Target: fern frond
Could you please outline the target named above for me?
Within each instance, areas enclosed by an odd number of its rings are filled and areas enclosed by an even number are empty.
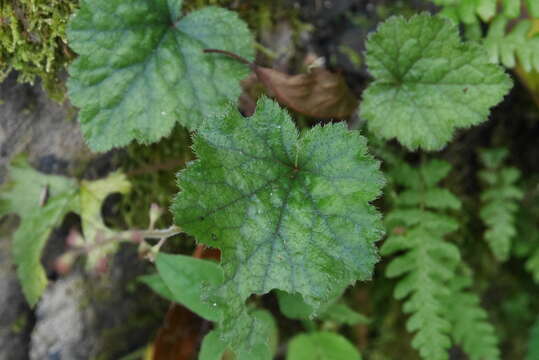
[[[447,315],[450,320],[452,329],[451,334],[455,341],[468,355],[471,360],[493,360],[500,359],[500,352],[498,346],[499,341],[494,328],[488,320],[488,313],[481,307],[479,297],[469,289],[472,284],[471,276],[460,274],[450,281],[450,288],[451,296],[447,298]]]
[[[435,4],[444,7],[441,13],[457,22],[462,22],[467,24],[476,23],[478,17],[483,21],[487,22],[493,18],[497,13],[497,6],[498,0],[432,0]],[[528,13],[533,17],[539,17],[539,3],[535,0],[508,0],[503,1],[502,14],[509,18],[515,18],[519,16],[524,4]]]
[[[480,154],[481,161],[485,168],[479,172],[479,176],[486,188],[481,192],[481,200],[483,205],[480,211],[480,216],[487,228],[484,237],[491,249],[497,259],[503,261],[508,258],[511,246],[511,240],[516,236],[515,215],[518,209],[518,201],[523,198],[523,193],[521,189],[515,185],[520,176],[519,170],[513,167],[503,167],[503,163],[508,153],[506,149],[492,149],[488,150],[483,150]]]
[[[513,248],[513,254],[520,258],[525,258],[525,268],[533,277],[535,282],[539,284],[539,199],[539,182],[532,178],[531,182],[531,186],[525,187],[527,195],[525,201],[519,210],[516,216],[517,220],[518,240]]]
[[[397,196],[395,209],[388,214],[386,220],[389,236],[381,249],[381,254],[385,256],[403,253],[392,260],[385,271],[389,278],[401,277],[394,291],[395,298],[404,300],[403,311],[411,315],[407,323],[407,329],[415,334],[411,345],[418,350],[422,358],[432,360],[444,360],[448,358],[448,349],[451,344],[450,334],[451,326],[445,314],[446,305],[444,301],[450,294],[447,284],[454,275],[455,270],[460,261],[460,251],[455,245],[444,240],[444,236],[458,229],[458,224],[455,220],[439,211],[443,209],[454,209],[460,207],[460,201],[446,189],[438,188],[436,184],[448,174],[450,165],[441,161],[432,161],[416,170],[406,164],[397,167],[392,173],[392,178],[395,183],[405,186],[406,189]]]
[[[506,32],[508,23],[510,19],[503,15],[499,15],[491,22],[485,41],[485,46],[489,54],[491,62],[496,63],[500,63],[509,68],[513,68],[516,64],[517,60],[527,72],[534,70],[539,71],[539,35],[529,35],[533,25],[532,20],[520,20],[510,32]]]
[[[531,327],[530,335],[528,343],[528,350],[526,360],[535,360],[539,359],[539,317],[532,328]]]
[[[538,246],[526,262],[525,266],[526,270],[530,272],[534,278],[535,282],[539,284],[539,246]]]

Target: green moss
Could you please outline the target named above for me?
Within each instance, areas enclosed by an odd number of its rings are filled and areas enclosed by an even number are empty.
[[[63,101],[65,94],[65,87],[60,75],[69,63],[76,56],[68,46],[66,36],[66,27],[70,16],[76,9],[78,5],[78,0],[0,0],[0,82],[13,70],[19,72],[18,81],[33,83],[37,77],[41,78],[43,86],[51,97],[58,101]],[[247,22],[254,33],[258,34],[260,30],[270,28],[277,19],[286,18],[294,21],[296,13],[283,4],[283,0],[267,2],[262,2],[258,0],[248,0],[239,2],[235,0],[186,0],[184,4],[185,13],[205,6],[212,5],[224,7],[237,12]]]
[[[19,81],[33,83],[37,75],[41,77],[44,87],[53,98],[59,100],[63,98],[64,90],[58,74],[75,55],[67,48],[65,31],[69,16],[76,9],[78,1],[74,0],[2,0],[0,4],[0,82],[13,70],[19,71]]]
[[[156,203],[165,210],[156,227],[163,227],[170,226],[172,219],[168,210],[172,198],[178,191],[176,183],[176,172],[185,166],[185,163],[191,159],[193,155],[190,149],[191,144],[188,131],[178,125],[171,135],[154,144],[144,145],[133,143],[127,147],[125,152],[121,154],[119,160],[121,168],[127,175],[129,180],[132,184],[132,191],[122,199],[120,211],[129,228],[147,228],[149,219],[148,213],[152,203]]]

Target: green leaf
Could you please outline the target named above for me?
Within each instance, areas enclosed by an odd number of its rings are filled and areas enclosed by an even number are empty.
[[[84,234],[85,246],[93,249],[87,253],[86,264],[89,269],[94,268],[100,260],[111,254],[115,253],[120,243],[119,241],[111,241],[105,244],[96,245],[104,239],[111,239],[116,235],[116,231],[107,227],[102,218],[102,204],[109,195],[117,193],[122,194],[127,194],[131,189],[131,185],[124,174],[119,172],[115,172],[102,179],[91,181],[81,181],[80,188],[80,208],[79,213],[81,217],[82,227]]]
[[[288,114],[275,103],[263,97],[259,102],[256,113],[251,118],[243,118],[235,109],[217,121],[207,122],[194,139],[194,150],[199,158],[179,174],[179,185],[182,189],[172,205],[176,223],[200,242],[221,249],[225,283],[217,292],[218,301],[225,309],[223,324],[230,332],[225,331],[230,341],[238,341],[249,335],[248,331],[235,325],[235,321],[248,322],[243,302],[252,294],[263,294],[275,289],[301,294],[314,311],[340,294],[349,283],[370,278],[374,265],[378,260],[375,243],[383,233],[379,213],[368,203],[378,197],[384,181],[377,162],[367,152],[366,140],[357,132],[347,130],[345,123],[314,127],[300,137]]]
[[[291,319],[308,319],[312,316],[313,312],[313,308],[308,304],[304,301],[301,295],[296,293],[292,294],[284,291],[277,291],[277,297],[279,305],[279,308],[282,314]]]
[[[440,150],[452,139],[455,129],[469,127],[487,120],[490,108],[500,102],[511,87],[511,80],[501,67],[490,63],[487,55],[482,47],[474,43],[464,43],[460,41],[457,27],[447,19],[421,14],[407,20],[402,17],[393,17],[380,25],[376,33],[368,37],[366,58],[368,67],[375,80],[363,94],[364,99],[360,107],[361,115],[368,120],[369,129],[378,136],[385,139],[395,138],[403,145],[410,149]]]
[[[83,135],[93,151],[104,151],[129,144],[133,139],[143,143],[154,142],[169,134],[176,122],[191,129],[197,128],[208,115],[222,112],[226,103],[237,100],[240,93],[239,81],[250,72],[246,66],[224,56],[203,53],[204,48],[216,48],[233,52],[250,59],[253,55],[252,40],[246,24],[234,13],[217,7],[207,7],[184,16],[181,12],[182,0],[91,0],[82,0],[80,9],[71,20],[68,33],[70,47],[80,55],[70,67],[69,92],[72,103],[81,108],[79,116]]]
[[[253,329],[251,325],[255,323],[254,319],[260,327],[251,333],[251,341],[253,345],[250,349],[245,348],[236,349],[234,359],[241,360],[249,360],[253,359],[262,360],[272,360],[277,350],[278,342],[278,329],[275,320],[269,311],[261,309],[256,309],[249,307],[249,311],[251,315],[251,324],[238,324],[241,326],[246,325]],[[199,360],[220,360],[226,352],[228,348],[227,342],[223,340],[222,328],[217,328],[206,336],[203,342],[199,356]]]
[[[291,319],[296,319],[305,320],[311,318],[313,313],[313,307],[307,304],[299,294],[292,294],[282,291],[277,291],[277,297],[280,309],[282,314]],[[319,318],[322,320],[335,322],[339,324],[353,325],[361,323],[365,324],[370,321],[363,314],[358,313],[342,302],[337,302],[322,309]]]
[[[298,335],[291,340],[288,346],[287,360],[311,360],[315,359],[320,360],[361,360],[361,356],[355,347],[345,338],[339,334],[328,332],[314,332],[316,333],[302,334]]]
[[[202,298],[202,291],[203,285],[217,285],[223,282],[223,278],[221,268],[216,263],[206,260],[197,259],[189,256],[179,255],[174,255],[159,253],[156,259],[156,264],[159,274],[173,296],[174,301],[183,305],[202,317],[212,321],[218,320],[220,315],[219,310],[216,305],[205,302]]]
[[[0,194],[0,216],[12,212],[19,214],[21,221],[19,227],[14,234],[12,248],[14,261],[17,266],[17,274],[27,301],[32,307],[37,303],[47,284],[47,278],[40,261],[43,248],[51,232],[61,221],[67,213],[78,209],[78,187],[76,181],[61,176],[47,175],[40,173],[32,168],[24,157],[16,157],[9,167],[9,182],[2,187]],[[49,194],[48,199],[42,207],[40,201],[47,190]]]
[[[221,360],[224,353],[226,352],[227,344],[220,338],[218,330],[213,330],[204,337],[202,342],[198,360]]]
[[[323,320],[335,322],[339,324],[343,324],[351,326],[359,324],[367,324],[371,321],[367,317],[357,312],[352,309],[346,304],[341,302],[342,303],[336,303],[328,307],[328,309],[320,316]]]
[[[141,276],[137,279],[141,282],[145,284],[149,287],[156,293],[166,299],[172,302],[176,302],[173,294],[164,281],[158,273],[154,274]]]

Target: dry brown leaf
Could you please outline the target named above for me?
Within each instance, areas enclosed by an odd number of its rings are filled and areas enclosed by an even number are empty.
[[[325,119],[334,118],[339,119],[348,117],[354,113],[358,106],[358,100],[353,94],[340,74],[333,73],[323,68],[316,67],[306,74],[291,75],[272,69],[259,66],[235,54],[226,51],[215,49],[205,49],[205,53],[214,53],[228,56],[247,65],[251,68],[270,96],[274,97],[279,103],[299,113],[312,117]]]
[[[356,97],[354,96],[341,75],[333,73],[325,69],[317,67],[312,69],[308,74],[289,75],[273,69],[264,67],[254,66],[254,71],[267,90],[271,92],[269,95],[274,97],[280,103],[290,108],[299,113],[316,118],[345,118],[351,115],[356,111],[358,104]]]

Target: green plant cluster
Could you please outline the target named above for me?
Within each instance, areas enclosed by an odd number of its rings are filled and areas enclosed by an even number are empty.
[[[522,207],[525,190],[518,168],[507,165],[509,150],[492,148],[481,151],[477,178],[478,194],[453,190],[449,184],[458,169],[436,152],[446,149],[458,133],[487,121],[492,107],[502,101],[514,83],[502,66],[492,62],[485,44],[461,40],[458,27],[445,17],[425,13],[387,19],[367,38],[365,58],[372,80],[363,93],[359,111],[367,126],[352,131],[343,120],[310,126],[297,121],[277,102],[264,95],[258,99],[254,113],[246,118],[235,105],[241,91],[239,83],[252,69],[260,71],[251,61],[255,56],[254,38],[244,21],[234,12],[213,5],[192,9],[181,0],[84,0],[69,24],[69,44],[80,56],[70,65],[68,85],[72,102],[81,108],[79,119],[85,140],[93,151],[100,152],[127,146],[130,154],[152,164],[146,169],[133,164],[126,172],[131,178],[166,169],[162,165],[171,156],[181,161],[176,181],[178,192],[171,202],[169,229],[154,228],[163,210],[151,205],[148,225],[126,211],[129,230],[112,230],[100,217],[100,204],[112,192],[127,193],[132,186],[121,173],[90,182],[36,174],[25,162],[12,164],[12,181],[2,193],[1,213],[18,212],[23,222],[14,237],[15,258],[28,301],[35,305],[47,282],[38,260],[48,233],[69,210],[81,214],[84,236],[72,239],[84,253],[90,266],[114,251],[119,241],[135,242],[141,255],[155,262],[156,272],[140,279],[158,294],[189,309],[214,325],[201,342],[199,359],[218,360],[231,353],[238,359],[268,360],[281,355],[291,360],[336,358],[346,360],[395,358],[391,345],[410,339],[410,359],[448,360],[452,352],[459,350],[472,360],[500,359],[506,354],[524,357],[524,350],[506,348],[513,330],[531,325],[522,315],[537,311],[537,300],[530,294],[538,289],[531,277],[517,276],[503,268],[513,253],[526,259],[525,264],[514,268],[537,274],[538,235],[535,206]],[[196,239],[195,255],[163,253],[164,241],[178,234]],[[370,349],[365,335],[354,346],[350,329],[376,334],[381,345]],[[127,202],[135,202],[138,195],[170,177],[152,174]],[[495,304],[485,304],[490,292],[515,290],[519,293]],[[172,141],[168,151],[145,154],[141,146]],[[289,78],[281,74],[271,84],[282,100]],[[404,325],[383,333],[385,317],[396,317]],[[535,356],[537,329],[530,331],[528,358]],[[203,257],[199,249],[217,248],[219,261]],[[305,331],[282,329],[284,321],[298,321]],[[365,303],[380,307],[366,316],[356,311]],[[519,229],[531,229],[525,246],[521,245]],[[270,313],[262,299],[277,297]],[[32,242],[31,228],[39,229],[39,242]],[[466,3],[493,6],[489,0]],[[516,214],[527,213],[524,223]],[[192,143],[192,155],[184,146]],[[29,181],[31,173],[40,181]],[[329,89],[328,83],[314,84]],[[158,239],[150,245],[145,239]]]

